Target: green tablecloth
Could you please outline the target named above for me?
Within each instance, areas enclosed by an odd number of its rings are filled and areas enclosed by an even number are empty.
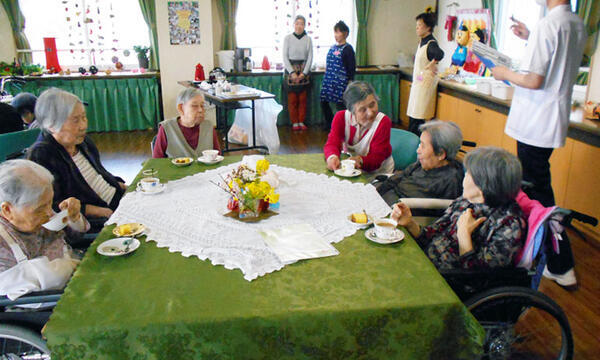
[[[394,73],[363,74],[357,73],[354,80],[368,81],[374,88],[376,93],[380,99],[379,104],[379,110],[390,117],[393,122],[397,122],[399,117],[399,75]],[[263,75],[259,76],[253,75],[242,76],[238,75],[229,77],[228,80],[265,91],[270,93],[276,95],[275,100],[285,107],[278,117],[278,125],[286,125],[290,123],[287,108],[287,96],[282,87],[282,74],[275,75]],[[323,75],[322,73],[311,73],[311,86],[308,93],[306,123],[310,125],[319,125],[323,121],[321,112],[320,101],[320,92]],[[231,122],[234,115],[230,115]]]
[[[65,78],[50,78],[28,79],[26,84],[19,86],[9,83],[8,91],[14,95],[20,92],[30,92],[37,96],[45,90],[51,87],[56,87],[73,93],[88,104],[86,110],[88,121],[88,132],[125,131],[155,128],[161,120],[159,78],[155,76],[144,76],[140,75],[127,78],[93,77],[69,79]]]
[[[367,241],[362,230],[335,245],[341,254],[334,257],[301,261],[250,282],[244,280],[240,272],[225,269],[194,257],[188,258],[144,241],[134,253],[124,257],[108,258],[95,253],[97,245],[111,237],[112,226],[105,228],[90,248],[66,289],[44,331],[54,359],[183,359],[206,358],[231,359],[346,359],[350,358],[373,359],[473,359],[483,341],[483,330],[452,291],[410,236],[399,244],[383,246]],[[274,164],[326,174],[321,154],[268,156]],[[214,167],[196,164],[183,168],[175,168],[165,159],[148,160],[144,167],[158,169],[161,180],[172,180]],[[225,157],[224,164],[241,160],[239,156]]]

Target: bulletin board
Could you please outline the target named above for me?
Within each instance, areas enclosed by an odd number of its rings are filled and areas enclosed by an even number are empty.
[[[170,35],[170,45],[181,45],[200,44],[199,13],[199,5],[198,1],[176,1],[174,2],[168,2],[169,31]]]

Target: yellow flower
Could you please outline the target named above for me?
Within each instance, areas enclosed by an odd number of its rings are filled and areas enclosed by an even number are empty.
[[[271,188],[271,190],[267,195],[264,200],[272,204],[279,202],[279,194],[277,194],[273,191],[275,190]]]
[[[253,182],[246,185],[246,189],[247,189],[251,197],[257,199],[264,199],[272,190],[271,186],[266,182],[262,181],[258,182]]]
[[[268,160],[264,159],[260,159],[262,160],[258,160],[256,164],[256,169],[257,173],[262,174],[268,170],[269,168],[269,164]]]

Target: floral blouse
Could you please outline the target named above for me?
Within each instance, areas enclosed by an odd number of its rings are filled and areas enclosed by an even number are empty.
[[[526,224],[521,210],[516,202],[494,208],[484,204],[473,204],[461,197],[451,204],[440,219],[431,225],[424,227],[417,241],[430,259],[438,269],[463,268],[467,269],[474,268],[500,267],[513,265],[513,260],[524,244],[526,233]],[[472,208],[474,218],[486,217],[487,219],[477,228],[472,233],[473,250],[460,256],[457,235],[457,223],[460,216],[468,208]]]

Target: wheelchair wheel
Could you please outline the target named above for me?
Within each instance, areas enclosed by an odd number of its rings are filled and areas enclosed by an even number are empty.
[[[44,340],[42,339],[40,334],[23,327],[5,324],[0,324],[0,360],[8,360],[21,359],[25,360],[42,359],[50,359],[50,353]]]
[[[465,302],[466,306],[486,331],[486,337],[484,347],[484,359],[494,360],[502,359],[573,359],[573,342],[571,330],[566,316],[560,307],[546,295],[531,289],[523,287],[499,287],[484,292],[471,298]]]

